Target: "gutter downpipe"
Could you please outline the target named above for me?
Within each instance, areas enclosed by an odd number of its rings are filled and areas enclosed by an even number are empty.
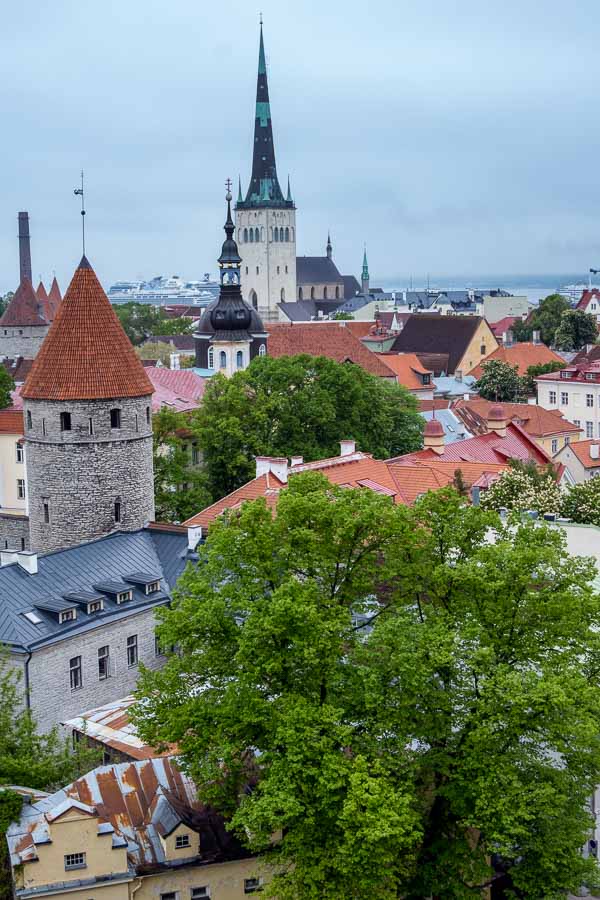
[[[31,709],[30,692],[29,665],[30,661],[32,657],[32,652],[27,648],[27,657],[25,663],[24,670],[25,690],[26,706],[29,711]]]

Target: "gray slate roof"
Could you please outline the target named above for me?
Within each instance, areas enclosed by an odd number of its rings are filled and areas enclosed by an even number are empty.
[[[302,256],[296,258],[296,281],[298,286],[306,284],[339,284],[343,282],[343,278],[332,259],[328,257],[316,257]]]
[[[309,300],[311,299],[291,302],[280,302],[278,306],[290,322],[309,322],[318,318],[320,313],[324,316],[328,316],[332,314],[340,308],[341,300]]]
[[[38,556],[38,573],[30,576],[17,562],[0,568],[0,642],[11,645],[15,651],[32,648],[92,629],[107,622],[130,615],[132,611],[166,603],[178,577],[182,573],[188,559],[196,557],[187,553],[187,533],[155,530],[151,527],[133,532],[118,532],[103,538],[60,551]],[[132,599],[117,606],[113,595],[104,593],[104,611],[88,615],[83,607],[78,607],[76,621],[59,624],[57,612],[74,605],[71,598],[65,600],[65,595],[96,590],[99,583],[121,581],[123,590],[132,590]],[[142,587],[125,580],[132,572],[152,573],[161,583],[161,590],[147,596]],[[29,621],[23,614],[31,610],[42,621],[39,625]]]

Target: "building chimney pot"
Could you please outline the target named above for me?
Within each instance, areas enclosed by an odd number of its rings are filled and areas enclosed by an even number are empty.
[[[170,370],[180,370],[180,354],[173,351],[170,355]]]
[[[202,537],[202,526],[188,526],[187,530],[188,542],[188,550],[193,551],[195,550]]]
[[[16,560],[19,566],[25,570],[28,574],[33,575],[38,574],[38,556],[36,552],[26,551],[16,552]]]
[[[282,482],[287,484],[288,478],[288,462],[287,458],[274,458],[261,456],[256,458],[256,478],[261,477],[263,475],[272,474]]]
[[[300,465],[302,465],[304,461],[302,456],[292,456],[290,459],[290,464],[292,467]]]
[[[541,342],[541,334],[540,330],[534,330],[532,333],[532,337],[534,345],[539,345]]]
[[[340,443],[340,456],[345,457],[354,454],[356,451],[356,442],[353,440],[341,440]]]
[[[600,459],[600,444],[592,444],[589,449],[590,457],[593,459]]]
[[[16,562],[18,554],[17,551],[11,550],[0,550],[0,566],[2,567]]]

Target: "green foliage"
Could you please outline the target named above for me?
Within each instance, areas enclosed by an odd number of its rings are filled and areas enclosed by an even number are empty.
[[[51,791],[62,787],[101,762],[101,754],[80,744],[73,750],[68,739],[60,736],[57,727],[43,735],[38,733],[35,720],[26,706],[20,673],[13,668],[7,651],[1,650],[0,655],[0,785],[18,785],[31,788]],[[4,834],[9,824],[17,817],[21,807],[21,797],[12,791],[0,789],[0,900],[11,897],[11,876]]]
[[[174,319],[168,316],[162,308],[147,304],[131,302],[122,304],[115,304],[114,309],[127,335],[134,346],[142,344],[151,335],[165,335],[188,334],[192,329],[192,319],[184,317]]]
[[[565,362],[554,361],[543,364],[528,366],[526,374],[523,378],[524,393],[528,395],[532,395],[536,393],[536,385],[535,378],[540,375],[555,372],[560,370],[566,366]]]
[[[12,406],[12,402],[11,391],[15,391],[15,383],[11,375],[7,371],[0,363],[0,410]]]
[[[358,448],[382,459],[419,449],[422,445],[423,420],[417,411],[417,401],[404,387],[372,376],[359,367],[350,363],[340,364],[327,358],[304,355],[293,357],[257,357],[245,371],[236,372],[229,380],[219,374],[212,377],[204,394],[202,406],[193,416],[193,426],[202,447],[211,491],[214,499],[225,495],[254,476],[256,455],[287,456],[301,454],[307,461],[339,455],[339,440],[355,439]]]
[[[516,319],[510,327],[513,337],[516,342],[522,342],[531,341],[533,333],[533,327],[525,321],[521,319]]]
[[[595,477],[569,487],[563,492],[561,514],[577,523],[600,526],[600,477]]]
[[[549,465],[541,469],[531,461],[527,463],[511,460],[509,469],[502,473],[498,479],[481,496],[481,504],[483,508],[498,511],[503,508],[510,510],[537,510],[538,514],[551,513],[560,514],[562,502],[561,491],[557,483],[556,471],[553,466]]]
[[[571,309],[568,299],[557,293],[548,296],[539,303],[538,307],[534,310],[529,318],[529,324],[531,331],[539,329],[542,342],[548,345],[554,345],[555,341],[555,334],[561,323],[561,319],[564,312]]]
[[[595,316],[578,309],[569,309],[562,314],[559,326],[555,333],[554,342],[557,348],[569,351],[582,349],[586,344],[594,344],[598,338],[598,330]]]
[[[475,386],[482,398],[493,401],[502,402],[520,402],[525,398],[523,381],[518,374],[517,367],[513,367],[501,360],[493,359],[482,364],[482,374]]]
[[[165,522],[181,522],[208,505],[210,501],[204,470],[201,466],[193,464],[192,455],[193,434],[190,429],[190,416],[186,413],[179,413],[164,407],[153,416],[153,443],[155,503],[157,520]]]
[[[354,316],[352,314],[345,312],[335,312],[331,317],[331,319],[336,320],[354,320]]]
[[[2,315],[6,310],[8,306],[14,295],[14,292],[10,291],[4,295],[0,297],[0,315]]]
[[[214,523],[197,567],[187,567],[171,608],[160,609],[160,641],[179,648],[161,672],[142,671],[134,717],[143,739],[154,745],[174,741],[180,746],[182,764],[198,784],[201,797],[231,818],[231,825],[255,852],[263,852],[276,874],[264,894],[286,900],[473,898],[494,877],[489,858],[499,855],[518,896],[542,900],[597,881],[596,861],[580,855],[592,822],[585,805],[600,777],[600,645],[600,600],[591,589],[591,562],[569,557],[561,534],[531,520],[504,527],[495,513],[467,505],[451,488],[429,494],[407,509],[374,492],[333,486],[317,472],[295,477],[280,495],[276,518],[261,499]],[[273,845],[270,836],[281,830],[281,839]]]

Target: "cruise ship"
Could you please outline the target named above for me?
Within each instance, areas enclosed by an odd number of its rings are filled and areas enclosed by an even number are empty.
[[[219,296],[219,282],[210,279],[210,273],[205,273],[204,279],[196,281],[186,281],[176,275],[168,276],[157,276],[148,281],[118,281],[111,286],[108,291],[108,297],[111,303],[120,304],[132,302],[157,306],[186,305],[192,305],[203,308]]]

